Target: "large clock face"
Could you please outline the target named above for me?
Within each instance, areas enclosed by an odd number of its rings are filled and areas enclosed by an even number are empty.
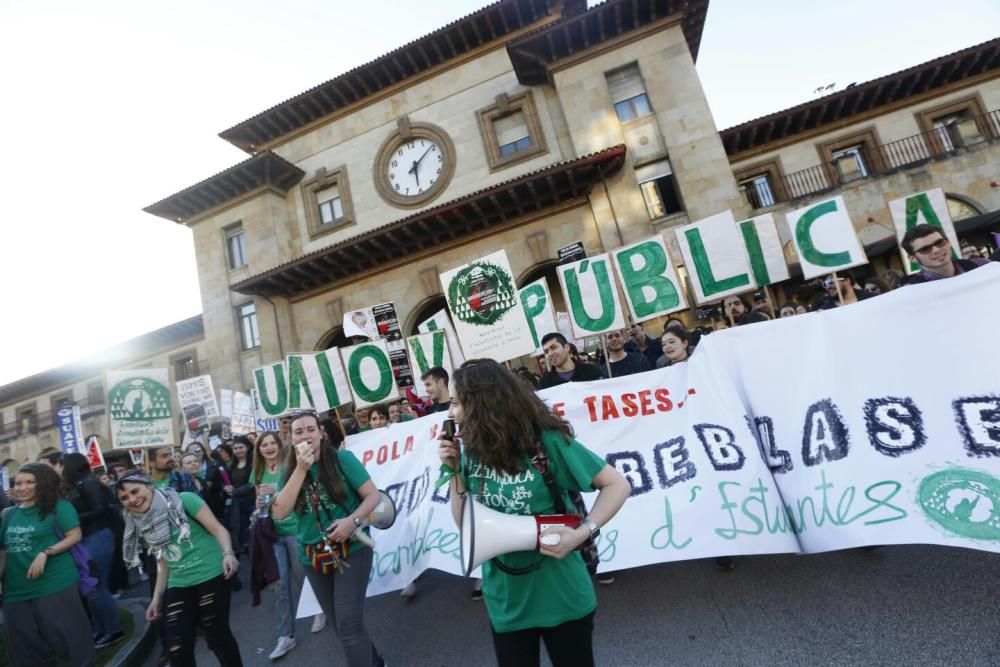
[[[455,165],[455,151],[453,143],[443,130],[429,123],[405,122],[401,127],[387,137],[379,150],[373,166],[373,175],[377,191],[388,203],[401,208],[414,208],[422,206],[434,199],[445,190],[453,174]]]
[[[417,198],[429,191],[440,181],[445,167],[445,156],[440,146],[429,138],[415,137],[398,145],[390,159],[387,169],[387,177],[391,187],[399,196]]]

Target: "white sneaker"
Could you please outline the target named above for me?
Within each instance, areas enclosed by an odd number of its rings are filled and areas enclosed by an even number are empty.
[[[405,586],[402,590],[400,594],[401,599],[402,597],[407,599],[415,597],[417,590],[414,581]]]
[[[275,660],[284,656],[297,645],[295,638],[282,636],[278,638],[277,644],[274,650],[268,656],[270,660]]]
[[[318,633],[322,631],[326,626],[326,619],[325,614],[316,614],[311,629],[311,633]]]

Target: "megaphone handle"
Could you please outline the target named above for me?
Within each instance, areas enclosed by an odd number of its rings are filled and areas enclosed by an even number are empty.
[[[364,533],[360,527],[355,529],[354,533],[352,535],[353,538],[359,541],[374,550],[375,548],[375,543],[373,539],[368,535]]]

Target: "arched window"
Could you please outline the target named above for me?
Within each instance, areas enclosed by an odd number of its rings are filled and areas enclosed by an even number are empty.
[[[412,311],[408,317],[404,330],[409,332],[405,335],[410,336],[418,334],[417,326],[430,318],[440,311],[447,309],[447,301],[444,295],[440,294],[425,299]]]
[[[968,218],[977,216],[983,213],[977,206],[967,199],[956,195],[948,194],[946,197],[949,213],[953,222]]]
[[[345,347],[350,345],[351,343],[344,334],[343,327],[338,325],[329,330],[321,336],[316,345],[315,350],[319,352],[335,347]]]

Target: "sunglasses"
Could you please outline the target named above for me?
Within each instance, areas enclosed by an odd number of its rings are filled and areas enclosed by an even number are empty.
[[[913,254],[926,254],[935,249],[944,249],[950,242],[945,238],[940,238],[940,239],[931,244],[918,248],[914,248]]]
[[[827,278],[822,283],[824,287],[831,287],[835,285],[835,280],[832,278]],[[841,280],[846,280],[843,278],[841,278]]]
[[[307,416],[318,417],[317,411],[313,409],[302,409],[289,413],[284,419],[288,419],[289,423],[302,417]]]

